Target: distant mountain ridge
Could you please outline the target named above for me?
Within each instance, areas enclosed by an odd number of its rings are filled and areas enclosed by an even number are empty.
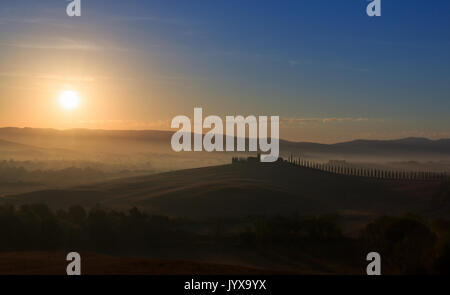
[[[384,154],[393,152],[412,153],[416,152],[423,153],[435,153],[439,154],[450,155],[450,139],[442,139],[434,140],[423,138],[410,137],[408,138],[390,140],[370,140],[362,139],[339,143],[331,144],[325,144],[301,142],[295,142],[283,141],[283,144],[290,147],[302,148],[309,151],[313,150],[316,152],[331,152],[352,153],[356,152],[363,153],[380,153]]]
[[[91,145],[97,149],[96,143],[101,143],[101,147],[105,146],[113,149],[120,144],[126,144],[128,149],[133,150],[131,144],[140,146],[136,151],[145,151],[147,145],[152,145],[165,152],[170,152],[170,142],[173,131],[139,130],[102,130],[80,129],[62,130],[6,127],[8,128],[0,128],[0,140],[43,148],[79,149]],[[436,158],[450,159],[450,139],[446,138],[434,140],[417,137],[409,137],[400,139],[386,140],[374,140],[360,139],[341,143],[329,144],[306,142],[296,142],[285,140],[280,140],[280,150],[284,155],[292,153],[296,155],[324,155],[328,157],[351,156],[371,156],[400,157],[404,156],[413,157],[420,155],[425,155]]]

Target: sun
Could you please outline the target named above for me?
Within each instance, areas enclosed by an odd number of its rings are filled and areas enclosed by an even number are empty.
[[[59,96],[59,101],[61,108],[62,108],[66,110],[73,110],[79,107],[80,103],[80,98],[79,94],[75,91],[69,90],[65,90],[67,91],[62,91]]]

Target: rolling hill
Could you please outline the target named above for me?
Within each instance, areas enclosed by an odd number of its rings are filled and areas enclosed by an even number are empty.
[[[438,216],[448,214],[450,206],[450,198],[448,194],[448,187],[436,182],[384,181],[349,176],[335,175],[311,169],[292,166],[286,163],[266,164],[257,163],[253,164],[247,163],[183,170],[154,175],[122,179],[64,190],[47,190],[12,196],[4,197],[2,201],[14,204],[35,203],[44,203],[53,208],[66,208],[72,205],[82,205],[90,208],[97,204],[109,208],[128,210],[135,206],[151,213],[183,217],[199,218],[210,217],[243,217],[251,215],[299,214],[304,215],[331,213],[338,212],[345,215],[380,215],[384,214],[395,215],[411,212],[419,213],[426,216]]]
[[[43,155],[44,153],[44,149],[39,148],[32,146],[9,141],[0,139],[0,151],[4,156],[5,154],[12,155],[31,154],[37,156]]]
[[[40,147],[27,143],[20,143],[7,140],[0,139],[0,148],[1,158],[6,159],[10,158],[13,159],[35,159],[33,158],[46,159],[50,158],[52,159],[57,158],[62,156],[60,155],[71,156],[75,156],[76,154],[80,158],[80,154],[75,151],[65,149],[61,148],[52,148]]]

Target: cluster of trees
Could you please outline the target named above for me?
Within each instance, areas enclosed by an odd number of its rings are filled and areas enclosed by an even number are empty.
[[[369,252],[375,251],[381,253],[383,270],[393,273],[444,273],[450,271],[450,221],[441,219],[429,223],[416,216],[394,217],[382,217],[372,222],[365,227],[357,238],[351,238],[342,234],[339,224],[339,215],[329,215],[314,217],[259,217],[236,220],[209,220],[197,221],[146,214],[135,208],[127,212],[105,210],[97,206],[88,211],[78,205],[54,212],[45,205],[25,205],[18,208],[8,205],[0,205],[0,251],[59,250],[95,251],[105,253],[145,253],[151,255],[153,250],[169,251],[173,249],[182,250],[188,247],[202,247],[205,243],[231,249],[245,248],[262,253],[302,252],[326,262],[331,261],[354,265],[365,270],[363,257]]]
[[[87,212],[82,206],[73,206],[66,210],[59,210],[55,213],[44,204],[34,204],[32,205],[24,205],[18,208],[8,205],[0,205],[0,251],[33,250],[49,250],[70,249],[91,250],[105,252],[128,250],[150,249],[154,247],[177,242],[177,238],[183,236],[182,232],[177,232],[175,223],[167,217],[157,216],[149,216],[134,208],[127,213],[108,211],[96,207]]]
[[[324,215],[315,217],[301,217],[297,216],[285,217],[280,216],[265,218],[257,218],[240,233],[242,240],[250,244],[261,246],[265,246],[273,244],[284,244],[299,245],[303,244],[306,240],[320,242],[326,242],[339,241],[345,239],[339,226],[339,216],[335,215]]]
[[[420,273],[450,273],[450,221],[445,219],[439,219],[429,223],[417,216],[413,215],[408,215],[403,217],[382,217],[369,224],[361,231],[359,239],[363,248],[367,251],[375,249],[381,254],[384,263],[392,272],[397,273],[413,274]]]

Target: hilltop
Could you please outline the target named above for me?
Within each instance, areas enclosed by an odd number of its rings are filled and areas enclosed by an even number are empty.
[[[129,210],[133,205],[150,213],[182,217],[243,217],[251,215],[297,214],[304,215],[320,214],[334,212],[350,215],[377,215],[388,214],[395,215],[411,212],[434,216],[448,213],[450,203],[444,192],[449,189],[438,182],[423,182],[380,180],[350,176],[336,175],[312,169],[292,166],[286,163],[233,164],[168,172],[154,175],[126,178],[62,190],[46,190],[6,197],[2,200],[13,204],[34,203],[44,203],[53,208],[66,208],[72,205],[82,205],[90,208],[98,204],[108,208]],[[440,204],[435,202],[439,196]]]

